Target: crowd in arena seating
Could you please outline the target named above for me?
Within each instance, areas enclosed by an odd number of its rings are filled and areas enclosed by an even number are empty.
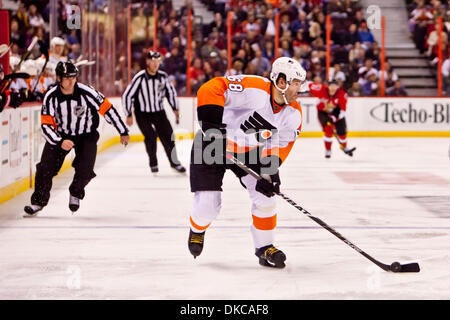
[[[216,76],[243,74],[254,74],[268,77],[272,60],[277,56],[288,56],[300,62],[307,71],[307,80],[317,82],[335,80],[348,91],[350,96],[375,96],[380,94],[380,82],[383,74],[387,96],[403,96],[407,94],[398,76],[389,63],[385,63],[385,70],[381,70],[380,55],[381,49],[367,25],[360,2],[349,0],[260,0],[256,1],[240,0],[202,1],[206,7],[214,13],[214,20],[210,23],[202,23],[202,19],[193,9],[192,0],[186,0],[185,6],[175,11],[171,1],[142,2],[133,0],[133,16],[131,22],[132,62],[132,75],[145,67],[145,51],[154,47],[163,55],[162,69],[168,73],[180,95],[187,95],[187,82],[189,78],[192,95],[205,82]],[[411,19],[410,24],[413,39],[421,52],[430,58],[430,63],[436,64],[437,44],[436,17],[440,15],[445,17],[442,37],[444,42],[444,61],[442,71],[448,94],[450,94],[450,62],[447,47],[450,22],[447,17],[448,4],[443,5],[439,0],[408,0],[410,4]],[[25,1],[19,1],[18,10],[11,15],[11,56],[20,57],[35,35],[53,50],[49,36],[49,12],[48,1]],[[65,42],[57,54],[75,61],[81,54],[80,30],[67,30],[66,21],[72,10],[71,6],[80,4],[77,0],[58,0],[60,38]],[[332,23],[331,36],[331,63],[328,76],[326,72],[326,14],[331,16]],[[190,68],[187,72],[187,13],[191,9],[193,14]],[[227,31],[227,14],[233,11],[231,30],[232,37],[231,46],[232,61],[228,64]],[[276,53],[275,38],[276,30],[275,17],[279,13],[279,45]],[[153,44],[154,27],[157,20],[157,43]],[[153,18],[153,2],[157,5],[158,19]]]
[[[409,9],[410,17],[409,24],[412,38],[416,46],[420,53],[428,58],[431,66],[436,67],[438,63],[438,55],[439,27],[438,18],[442,17],[443,22],[441,35],[442,43],[442,59],[444,60],[441,71],[443,76],[444,90],[446,91],[446,95],[450,95],[450,71],[449,48],[448,43],[450,28],[450,2],[444,3],[439,0],[433,0],[429,1],[421,0],[414,0],[409,2]]]
[[[192,92],[196,91],[200,85],[215,76],[242,74],[254,74],[267,77],[270,71],[270,65],[276,56],[288,56],[298,60],[307,71],[308,81],[322,82],[334,79],[353,96],[375,96],[380,94],[380,78],[384,74],[386,95],[403,95],[407,94],[390,64],[386,62],[385,71],[380,70],[380,47],[368,27],[363,15],[362,8],[358,1],[344,0],[330,0],[326,2],[315,0],[248,1],[244,0],[216,1],[202,0],[208,9],[214,12],[214,21],[208,24],[194,24],[191,64],[189,72]],[[166,57],[162,67],[169,73],[179,93],[186,94],[186,22],[187,10],[192,7],[192,2],[187,0],[186,5],[177,12],[169,4],[159,8],[158,39],[157,49]],[[326,13],[331,13],[332,22],[331,41],[331,67],[327,77],[326,72]],[[233,12],[231,29],[232,39],[231,43],[232,59],[230,68],[228,67],[227,48],[227,14],[229,10]],[[279,12],[279,50],[276,54],[275,37],[276,31],[275,16]]]
[[[12,82],[10,90],[15,91],[27,91],[26,95],[28,100],[42,99],[45,92],[55,81],[55,72],[56,65],[59,61],[68,59],[77,60],[81,53],[81,47],[79,30],[68,30],[66,20],[73,10],[72,5],[78,5],[78,1],[58,1],[58,28],[60,36],[49,38],[49,16],[50,12],[49,1],[42,1],[18,1],[17,6],[17,10],[12,11],[10,17],[10,40],[11,44],[10,53],[10,69],[16,71],[20,71],[28,73],[31,77],[27,80],[19,79]],[[18,68],[19,61],[36,36],[39,41],[34,47],[32,54],[22,64],[20,68]],[[44,52],[48,51],[50,57],[45,65]]]

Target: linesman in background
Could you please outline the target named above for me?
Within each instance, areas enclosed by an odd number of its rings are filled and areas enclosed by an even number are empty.
[[[175,115],[177,123],[179,122],[179,111],[176,92],[168,77],[167,73],[160,70],[161,57],[159,52],[149,51],[146,60],[147,68],[137,73],[123,93],[122,100],[125,114],[127,118],[126,122],[129,127],[133,124],[133,116],[132,111],[133,107],[136,120],[138,126],[145,138],[144,142],[149,158],[149,163],[152,173],[158,173],[157,146],[157,137],[159,137],[170,163],[171,167],[179,173],[183,173],[187,170],[180,163],[177,156],[173,135],[173,130],[164,110],[164,99],[166,97]]]
[[[106,97],[90,86],[77,82],[78,68],[71,62],[58,62],[56,69],[57,85],[50,89],[44,97],[41,114],[41,128],[46,141],[42,154],[40,163],[36,165],[35,188],[31,198],[31,205],[25,206],[24,211],[31,217],[48,204],[53,177],[57,175],[67,154],[73,149],[75,150],[75,158],[72,164],[75,170],[74,178],[69,188],[70,194],[69,207],[72,212],[78,211],[80,204],[80,200],[84,198],[86,185],[95,177],[94,168],[97,150],[99,115],[103,116],[107,122],[113,125],[120,134],[120,140],[123,145],[127,145],[129,141],[128,129],[121,119],[119,114]]]

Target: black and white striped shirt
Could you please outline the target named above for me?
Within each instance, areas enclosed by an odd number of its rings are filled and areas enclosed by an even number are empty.
[[[174,88],[165,72],[160,70],[153,76],[149,74],[146,70],[142,70],[134,76],[131,82],[127,87],[122,96],[122,102],[125,114],[127,117],[132,115],[132,108],[133,106],[142,112],[149,113],[164,111],[163,101],[165,96],[173,110],[178,110],[177,96]]]
[[[73,95],[64,95],[61,91],[58,85],[50,89],[46,94],[44,98],[41,113],[41,128],[46,141],[53,145],[57,145],[62,142],[64,136],[75,136],[96,131],[99,124],[99,114],[103,116],[108,123],[112,124],[121,135],[128,135],[128,130],[117,111],[112,105],[106,97],[90,86],[76,82]]]

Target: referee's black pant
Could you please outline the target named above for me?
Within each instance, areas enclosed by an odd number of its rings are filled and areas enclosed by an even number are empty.
[[[67,139],[74,142],[75,157],[72,166],[75,170],[75,175],[69,189],[71,195],[80,199],[83,199],[85,195],[85,188],[92,178],[96,176],[93,170],[95,163],[97,151],[97,142],[99,138],[99,134],[96,130],[95,132],[76,136],[63,136],[63,140]],[[35,205],[46,206],[49,200],[53,177],[57,175],[63,164],[65,158],[70,151],[66,151],[59,146],[46,143],[44,147],[40,163],[36,165],[35,186],[35,190],[31,198],[31,203]]]
[[[141,111],[135,108],[135,117],[139,128],[144,136],[144,141],[149,160],[150,167],[158,166],[157,153],[157,137],[159,137],[171,166],[174,167],[181,164],[180,163],[177,156],[174,139],[173,138],[173,130],[164,110],[162,111],[150,113],[141,112]]]

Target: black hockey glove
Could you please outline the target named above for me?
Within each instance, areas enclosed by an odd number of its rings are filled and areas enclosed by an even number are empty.
[[[340,111],[341,111],[340,107],[336,107],[330,114],[329,112],[329,118],[330,118],[332,123],[335,123],[340,120],[339,119]]]
[[[10,95],[10,105],[12,108],[16,108],[20,106],[23,102],[23,98],[21,94],[16,92],[11,92]]]
[[[280,185],[281,183],[278,171],[274,174],[269,176],[267,175],[262,175],[263,177],[262,179],[258,180],[256,185],[255,190],[263,194],[267,197],[271,197],[280,192]]]
[[[261,169],[261,175],[263,179],[258,180],[256,185],[255,190],[263,194],[268,197],[271,197],[280,192],[280,187],[279,187],[281,183],[278,169],[281,164],[281,161],[279,157],[273,155],[261,159],[262,166]]]

